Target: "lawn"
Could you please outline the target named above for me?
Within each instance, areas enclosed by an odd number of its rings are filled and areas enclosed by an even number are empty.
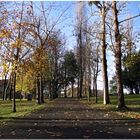
[[[12,119],[12,117],[17,117],[24,116],[30,114],[30,113],[42,108],[45,107],[46,103],[41,105],[37,105],[36,101],[35,100],[31,101],[23,100],[19,101],[21,100],[16,100],[16,108],[17,112],[13,113],[12,110],[12,101],[4,101],[0,100],[0,124],[2,124],[7,120]],[[47,101],[46,101],[47,103],[49,102]]]
[[[127,118],[129,118],[140,119],[140,94],[138,95],[125,95],[125,101],[126,105],[128,108],[128,110],[121,110],[121,111],[116,108],[117,106],[117,96],[110,96],[110,98],[111,104],[105,105],[103,105],[103,99],[102,97],[98,97],[98,102],[96,105],[94,101],[95,100],[94,97],[91,97],[91,99],[89,103],[87,100],[82,100],[81,102],[85,103],[83,104],[88,104],[91,108],[103,110],[107,110],[107,111],[115,113]]]

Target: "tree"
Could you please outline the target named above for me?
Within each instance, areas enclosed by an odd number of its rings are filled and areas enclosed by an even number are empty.
[[[116,83],[116,76],[113,76],[111,81],[110,79],[110,93],[114,95],[117,93],[116,88],[117,90]]]
[[[6,56],[7,54],[8,58],[9,63],[10,61],[10,66],[12,70],[11,71],[10,77],[11,81],[11,89],[13,89],[13,112],[16,112],[16,103],[15,99],[16,89],[16,80],[18,68],[20,61],[21,58],[20,57],[25,47],[25,45],[24,41],[28,34],[22,27],[21,24],[23,20],[24,10],[24,2],[22,2],[20,6],[21,6],[21,9],[17,9],[19,10],[15,12],[15,10],[12,11],[11,16],[8,20],[4,27],[2,28],[1,32],[1,36],[2,48],[3,46],[4,50],[7,50]],[[11,12],[9,11],[5,12],[9,14]],[[26,19],[25,17],[24,20]]]
[[[80,1],[81,2],[77,2],[77,21],[76,25],[77,23],[76,29],[77,45],[77,60],[79,69],[78,82],[78,94],[77,92],[78,98],[82,98],[83,89],[83,85],[84,69],[84,50],[86,46],[86,33],[85,31],[87,27],[86,18],[86,14],[84,2]]]
[[[106,42],[106,16],[109,9],[109,6],[107,4],[108,2],[91,1],[90,4],[94,3],[97,8],[99,9],[101,17],[101,33],[102,49],[102,67],[103,81],[104,95],[103,93],[104,97],[103,99],[104,104],[109,104],[110,102],[109,95],[108,84],[108,80],[107,67],[106,52],[107,45]]]
[[[139,62],[140,60],[140,52],[134,52],[130,54],[128,54],[128,55],[124,57],[123,61],[124,69],[122,72],[123,78],[123,82],[124,86],[130,90],[130,94],[134,94],[133,90],[135,90],[135,93],[138,94],[139,94],[140,86],[140,76],[139,72],[140,66]]]
[[[49,70],[51,78],[50,76],[50,94],[51,98],[57,98],[58,96],[58,92],[60,88],[59,84],[60,76],[59,67],[60,69],[60,61],[59,63],[61,56],[62,58],[62,51],[64,43],[63,41],[65,40],[61,40],[61,36],[58,35],[60,35],[59,32],[55,34],[53,34],[55,35],[51,37],[53,37],[52,40],[53,38],[52,42],[50,42],[51,44],[48,52],[50,57],[49,60],[49,62],[50,70]]]
[[[122,55],[121,48],[121,38],[119,28],[118,15],[118,11],[116,3],[116,1],[113,1],[112,4],[112,9],[114,20],[114,26],[115,42],[115,60],[116,76],[117,87],[118,101],[118,108],[124,108],[125,106],[124,96],[123,91],[122,76],[121,68],[122,66],[121,59]]]
[[[66,88],[69,84],[71,84],[72,94],[72,98],[74,93],[74,88],[75,78],[77,78],[78,74],[79,70],[78,72],[78,67],[76,59],[74,53],[71,51],[67,51],[64,56],[63,69],[64,67],[65,74],[64,79],[65,77],[65,84]]]

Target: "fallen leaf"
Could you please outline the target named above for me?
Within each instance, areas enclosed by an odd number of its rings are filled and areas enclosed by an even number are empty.
[[[11,134],[14,135],[15,135],[15,131],[12,131]]]
[[[28,132],[31,132],[32,130],[33,129],[28,129]]]
[[[37,124],[38,123],[34,123],[35,127]]]
[[[36,132],[40,132],[40,130],[36,130]]]
[[[74,124],[77,126],[77,123]]]

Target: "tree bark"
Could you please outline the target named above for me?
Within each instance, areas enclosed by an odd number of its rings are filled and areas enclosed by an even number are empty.
[[[36,85],[36,89],[37,101],[38,104],[41,104],[41,99],[40,86],[40,81],[38,76],[37,78]]]
[[[67,72],[66,67],[65,65],[65,86],[64,93],[64,97],[67,98],[67,75],[66,77],[67,73],[66,70]]]
[[[82,44],[83,46],[82,39],[82,31],[81,30],[83,29],[80,29],[79,38],[79,50],[80,48],[79,53],[79,66],[80,70],[79,77],[79,98],[82,98],[83,88],[83,48]]]
[[[109,95],[108,84],[108,80],[107,67],[106,52],[106,32],[105,19],[106,15],[105,14],[105,6],[103,1],[102,14],[102,67],[103,81],[104,86],[103,89],[104,87],[104,92],[103,97],[104,95],[103,99],[104,99],[103,103],[105,104],[109,104],[110,102]]]
[[[44,103],[44,99],[43,86],[43,79],[41,75],[40,82],[40,86],[41,98],[41,103]]]
[[[73,99],[74,91],[74,85],[72,81],[71,85],[72,91],[72,97]]]
[[[16,112],[16,98],[15,100],[16,96],[15,98],[16,92],[16,72],[15,70],[13,76],[14,76],[13,79],[13,112]],[[16,68],[14,69],[16,70]]]
[[[79,81],[79,77],[78,76],[77,83],[77,98],[79,98],[79,89],[80,85]]]
[[[130,87],[130,94],[134,94],[133,89],[133,87],[134,86]]]
[[[98,103],[98,96],[97,91],[98,93],[97,88],[97,79],[95,77],[93,80],[93,92],[95,96],[95,103]]]
[[[121,50],[121,41],[119,29],[118,16],[118,11],[116,5],[116,1],[112,1],[113,6],[112,4],[114,19],[114,23],[115,39],[115,58],[116,74],[117,87],[118,101],[118,108],[124,108],[125,106],[124,96],[123,89],[122,78],[122,74],[121,65],[122,67],[121,59],[122,55]]]
[[[49,82],[48,88],[49,90],[49,100],[53,99],[52,98],[52,84],[50,80]]]
[[[12,88],[12,84],[10,84],[10,88],[9,95],[9,99],[11,102],[12,98],[12,93],[13,89]]]

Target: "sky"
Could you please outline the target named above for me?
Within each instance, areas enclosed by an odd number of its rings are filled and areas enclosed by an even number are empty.
[[[62,14],[62,11],[66,10],[63,15],[61,19],[59,20],[61,21],[56,27],[56,28],[61,30],[62,34],[65,34],[66,42],[66,48],[69,49],[73,49],[76,45],[76,39],[74,35],[75,34],[74,30],[74,26],[76,23],[76,3],[78,2],[74,1],[57,1],[56,3],[55,1],[55,6],[51,12],[51,15],[49,19],[51,21],[56,21],[60,14]],[[126,9],[125,14],[122,14],[124,15],[120,17],[120,20],[127,18],[128,16],[132,16],[136,15],[140,13],[140,1],[129,1]],[[108,54],[107,52],[108,68],[108,74],[109,80],[111,79],[115,72],[114,62],[114,58],[111,52],[109,52]],[[140,17],[139,17],[133,20],[134,29],[134,32],[140,31]],[[100,73],[98,80],[98,88],[101,89],[102,89],[103,85],[102,84],[102,74]],[[44,1],[44,2],[46,5],[46,7],[49,3],[53,3],[54,1]],[[39,2],[35,2],[36,6],[37,7],[38,7]],[[90,20],[91,25],[92,24],[92,20]],[[86,7],[88,7],[87,11],[89,10],[89,6]],[[86,2],[85,2],[86,4],[88,3]],[[37,8],[36,10],[37,13]]]
[[[65,27],[64,29],[63,27],[63,31],[66,35],[67,39],[68,43],[67,41],[67,46],[69,49],[73,48],[74,45],[75,47],[76,41],[74,35],[73,37],[73,33],[74,27],[73,29],[73,24],[75,24],[75,19],[76,13],[75,15],[76,7],[76,2],[60,2],[63,3],[65,5],[70,4],[68,5],[72,5],[71,6],[69,10],[69,17],[70,17],[65,23],[64,21]],[[125,13],[124,12],[122,17],[121,15],[119,18],[119,20],[122,20],[128,18],[130,15],[130,17],[136,15],[140,13],[140,1],[129,1],[127,5]],[[108,68],[108,77],[110,81],[115,72],[114,59],[113,55],[110,51],[108,54],[107,52]],[[134,27],[133,25],[134,31],[135,32],[136,32],[140,31],[140,17],[133,19],[133,22],[132,20]],[[102,78],[102,73],[100,73],[98,79],[98,89],[102,89],[103,85]],[[139,51],[140,49],[139,44],[137,44]],[[123,24],[125,24],[124,22]]]

